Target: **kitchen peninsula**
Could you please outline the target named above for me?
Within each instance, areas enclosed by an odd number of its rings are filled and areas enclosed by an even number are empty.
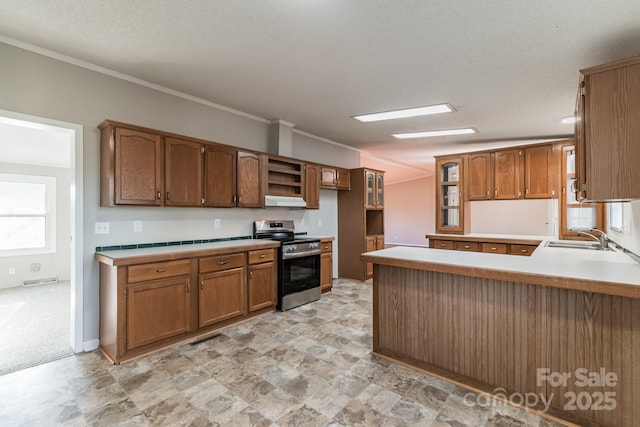
[[[421,369],[484,393],[512,396],[529,394],[539,399],[533,409],[543,410],[542,401],[551,402],[547,414],[583,425],[635,426],[640,424],[640,362],[637,356],[640,352],[640,265],[621,252],[546,247],[543,241],[532,255],[527,257],[487,253],[408,247],[396,247],[363,254],[362,260],[374,263],[373,301],[374,353]],[[586,374],[592,381],[586,383],[578,379]],[[596,381],[606,376],[612,381]]]

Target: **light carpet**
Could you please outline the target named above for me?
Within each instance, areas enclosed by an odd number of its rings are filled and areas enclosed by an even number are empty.
[[[60,282],[54,284],[19,287],[0,290],[0,375],[61,358],[73,353],[70,344],[70,282]]]

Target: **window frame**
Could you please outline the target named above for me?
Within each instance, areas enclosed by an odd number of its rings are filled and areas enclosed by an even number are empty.
[[[42,214],[39,213],[31,215],[27,214],[13,215],[4,214],[0,213],[0,217],[45,217],[45,245],[42,247],[11,249],[0,249],[0,258],[14,256],[23,256],[56,253],[56,188],[57,182],[56,177],[52,176],[19,174],[9,173],[0,173],[0,182],[11,182],[41,184],[45,185],[45,212]]]

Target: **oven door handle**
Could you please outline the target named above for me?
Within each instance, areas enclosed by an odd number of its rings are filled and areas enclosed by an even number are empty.
[[[317,250],[313,250],[307,251],[289,254],[283,254],[282,257],[283,260],[289,259],[293,259],[298,258],[310,256],[319,255],[321,254],[321,250]]]

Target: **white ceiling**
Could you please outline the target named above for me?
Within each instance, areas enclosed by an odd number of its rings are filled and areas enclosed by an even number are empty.
[[[232,1],[140,0],[81,1],[3,0],[0,4],[0,35],[50,50],[267,119],[281,119],[294,123],[297,129],[360,149],[387,165],[387,183],[431,173],[434,155],[571,136],[574,129],[559,120],[573,113],[579,69],[640,54],[640,1],[636,0],[482,0],[236,0]],[[355,122],[353,115],[432,104],[449,102],[458,112],[419,118],[372,123]],[[477,135],[396,141],[392,133],[472,126],[479,130]]]
[[[68,129],[7,118],[8,117],[0,117],[0,162],[5,163],[65,168],[71,168],[71,148],[74,136],[73,132]]]

